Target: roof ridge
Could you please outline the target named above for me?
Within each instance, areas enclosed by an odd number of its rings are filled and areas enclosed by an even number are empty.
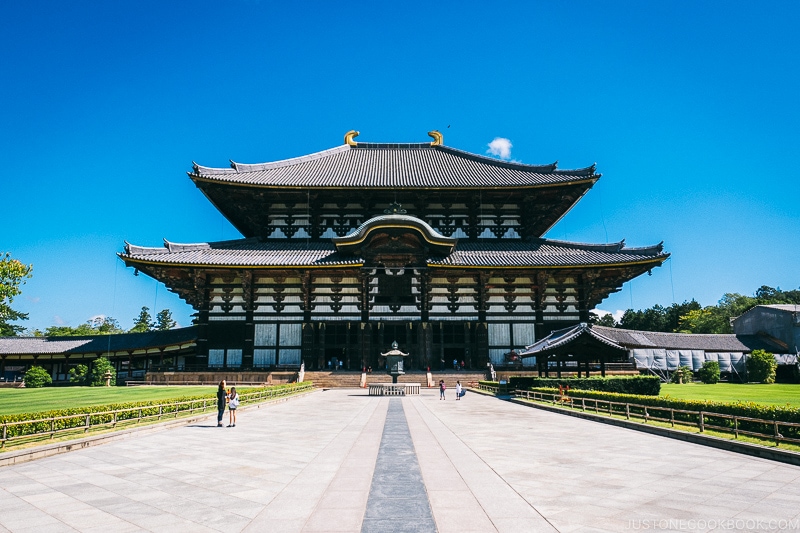
[[[254,172],[279,168],[310,161],[349,151],[352,147],[347,144],[301,156],[268,162],[253,164],[238,163],[232,160],[230,162],[230,168],[205,167],[193,162],[193,172],[188,174],[199,176],[225,174],[237,174],[243,172]]]
[[[444,145],[439,145],[431,147],[458,157],[502,167],[528,172],[532,172],[548,174],[555,173],[557,168],[558,160],[550,164],[540,165],[536,165],[520,163],[510,161],[506,161],[474,153]]]

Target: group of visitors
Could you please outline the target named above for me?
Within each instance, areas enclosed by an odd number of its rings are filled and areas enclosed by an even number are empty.
[[[464,391],[461,384],[460,385],[460,380],[457,380],[455,389],[456,393],[456,400],[460,400],[464,395]],[[440,396],[440,400],[446,400],[445,394],[446,388],[446,384],[445,386],[444,380],[440,380],[439,384]]]
[[[236,423],[236,413],[239,403],[239,397],[235,387],[233,387],[229,390],[226,389],[226,384],[225,380],[221,380],[217,392],[217,404],[218,412],[217,427],[223,427],[222,418],[223,420],[226,405],[228,406],[229,414],[229,423],[227,427],[235,427]]]
[[[453,370],[459,371],[463,371],[466,369],[466,365],[464,359],[459,362],[456,358],[452,362]],[[441,365],[441,371],[445,371],[446,367],[445,360],[443,357],[440,361]]]

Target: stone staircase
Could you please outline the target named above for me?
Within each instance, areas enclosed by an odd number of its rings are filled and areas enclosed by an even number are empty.
[[[315,387],[324,388],[359,388],[361,373],[349,371],[305,371],[304,381],[312,381]],[[456,381],[460,380],[463,386],[485,379],[485,373],[481,372],[460,371],[442,372],[438,371],[431,374],[436,385],[443,378],[448,389],[455,387]],[[398,377],[398,383],[419,383],[423,388],[427,385],[425,372],[414,371]],[[367,384],[374,383],[392,383],[391,376],[382,372],[374,372],[367,375]]]

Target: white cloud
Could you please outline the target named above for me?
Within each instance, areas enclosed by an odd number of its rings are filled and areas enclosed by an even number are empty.
[[[593,312],[597,314],[599,318],[600,317],[609,314],[613,317],[616,322],[620,321],[625,312],[624,310],[617,310],[613,312],[599,309],[594,309]]]
[[[487,153],[500,157],[502,159],[509,160],[511,157],[511,149],[513,145],[509,139],[500,137],[497,137],[489,143]]]

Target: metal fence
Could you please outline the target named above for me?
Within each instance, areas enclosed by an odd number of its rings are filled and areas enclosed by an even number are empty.
[[[217,406],[216,398],[212,397],[176,402],[172,402],[104,411],[80,413],[36,419],[2,422],[0,447],[5,447],[7,442],[22,439],[30,440],[51,439],[62,433],[87,433],[92,430],[107,428],[115,428],[119,425],[136,424],[149,420],[160,420],[164,418],[177,418],[181,415],[188,415],[216,410]],[[241,405],[256,403],[311,390],[314,386],[310,381],[293,387],[274,387],[240,394]]]
[[[625,416],[625,420],[640,419],[645,423],[652,421],[670,423],[671,427],[675,427],[676,423],[685,425],[696,426],[701,434],[709,429],[730,433],[737,439],[740,434],[774,441],[777,447],[781,442],[800,444],[800,439],[786,436],[781,433],[781,427],[787,433],[800,434],[800,424],[704,411],[685,410],[668,407],[650,406],[632,403],[589,398],[575,398],[565,395],[522,390],[516,390],[513,395],[530,400],[563,405],[571,408],[592,411],[598,414]],[[755,430],[753,427],[770,428],[769,432]],[[482,390],[490,390],[495,387],[481,385]],[[727,420],[727,424],[721,423]]]

